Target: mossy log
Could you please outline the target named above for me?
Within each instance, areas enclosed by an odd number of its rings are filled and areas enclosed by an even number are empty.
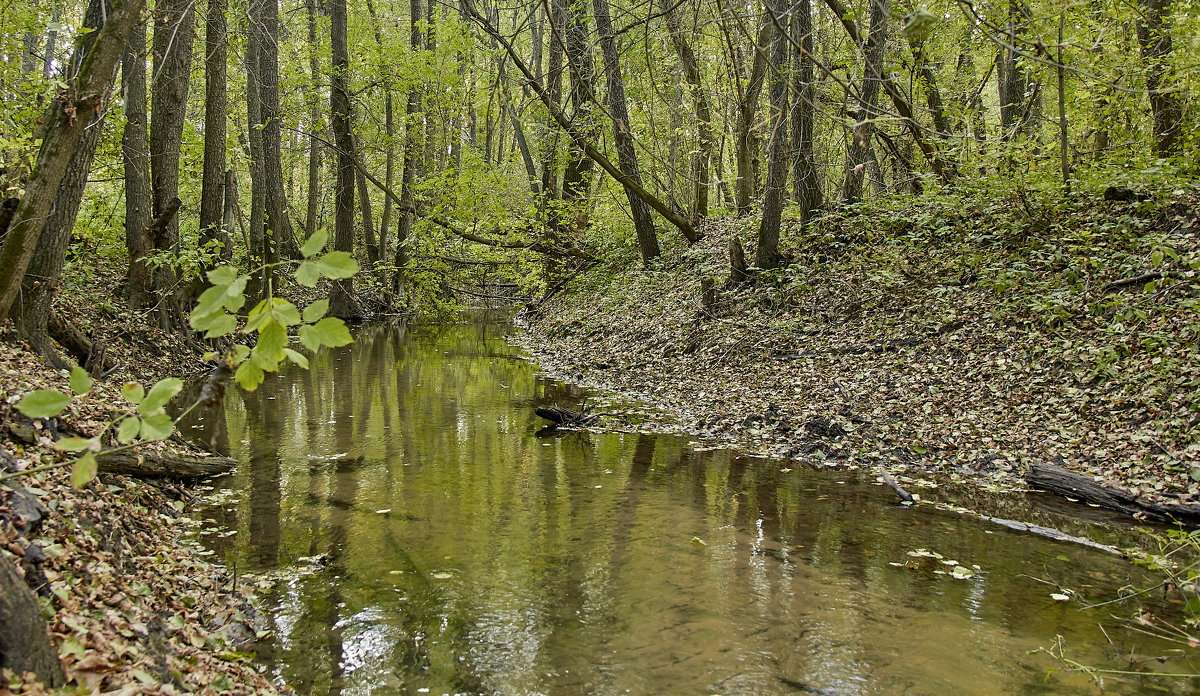
[[[200,478],[229,472],[236,464],[236,460],[227,457],[215,456],[200,457],[163,452],[145,450],[102,454],[98,456],[99,471],[146,477],[159,477],[189,479]]]

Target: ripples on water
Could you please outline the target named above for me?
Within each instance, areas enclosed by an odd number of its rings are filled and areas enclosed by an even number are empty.
[[[225,414],[231,452],[244,464],[222,483],[238,493],[237,503],[205,511],[239,534],[207,542],[240,571],[288,570],[269,598],[274,635],[257,649],[271,671],[302,694],[1100,694],[1095,682],[1037,651],[1061,637],[1069,658],[1098,667],[1130,670],[1129,661],[1116,658],[1099,625],[1125,654],[1161,655],[1172,647],[1132,633],[1118,618],[1132,613],[1132,607],[1088,611],[1050,599],[1049,579],[1100,601],[1144,577],[1118,559],[939,511],[896,507],[890,492],[856,470],[811,470],[800,465],[690,449],[685,438],[642,434],[580,434],[539,439],[533,405],[577,403],[583,392],[545,379],[502,339],[507,325],[480,323],[437,326],[379,326],[360,329],[357,344],[318,355],[310,369],[270,378],[255,394],[231,394]],[[1108,676],[1104,693],[1187,693],[1195,683]],[[906,554],[922,547],[982,571],[966,581],[934,572],[952,567]],[[1199,666],[1171,663],[1153,669],[1195,672]]]

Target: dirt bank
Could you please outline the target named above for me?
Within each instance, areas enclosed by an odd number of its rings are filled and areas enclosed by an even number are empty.
[[[667,253],[660,267],[647,271],[631,263],[599,267],[571,283],[567,291],[529,313],[523,342],[537,360],[574,380],[631,395],[674,415],[679,429],[759,453],[837,463],[882,464],[911,471],[950,471],[1015,487],[1031,462],[1052,461],[1156,499],[1174,502],[1200,501],[1200,351],[1197,347],[1200,252],[1195,206],[1176,200],[1154,208],[1106,207],[1084,200],[1032,217],[947,200],[887,217],[828,215],[807,231],[788,234],[791,265],[748,284],[727,284],[729,239],[753,244],[753,224],[730,220],[710,225],[700,245]],[[702,278],[715,279],[716,299],[704,307]]]

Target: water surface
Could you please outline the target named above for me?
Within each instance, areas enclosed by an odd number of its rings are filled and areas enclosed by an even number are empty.
[[[534,405],[578,403],[582,391],[544,378],[503,340],[506,324],[477,323],[435,326],[386,325],[361,329],[354,345],[320,354],[310,369],[272,377],[254,394],[231,394],[225,414],[231,452],[244,463],[224,481],[234,500],[205,513],[236,534],[206,536],[210,548],[241,572],[278,572],[284,577],[268,595],[273,633],[257,650],[272,672],[302,694],[991,694],[1190,693],[1195,682],[1107,675],[1103,687],[1043,651],[1058,646],[1075,662],[1113,670],[1197,671],[1199,664],[1147,661],[1176,647],[1135,632],[1124,619],[1135,611],[1125,604],[1090,610],[1049,597],[1062,586],[1099,601],[1147,578],[1118,558],[927,507],[905,509],[870,475],[696,449],[684,437],[621,433],[540,436]],[[979,570],[967,580],[947,574],[955,565]],[[951,561],[910,555],[922,548]]]

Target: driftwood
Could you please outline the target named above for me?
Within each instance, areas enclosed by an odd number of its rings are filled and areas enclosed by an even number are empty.
[[[1033,465],[1026,477],[1027,484],[1036,489],[1080,500],[1129,514],[1140,514],[1158,520],[1175,520],[1200,524],[1200,504],[1174,504],[1153,502],[1098,483],[1091,476],[1075,473],[1054,465],[1039,463]]]
[[[63,685],[63,675],[56,650],[51,643],[38,601],[8,558],[0,554],[0,668],[10,669],[17,673],[34,672],[45,685],[53,687]]]
[[[139,452],[130,451],[98,455],[99,470],[104,472],[124,474],[136,476],[180,478],[185,479],[199,478],[226,473],[234,468],[236,460],[227,457],[215,456],[202,457],[144,450]]]
[[[600,414],[589,414],[587,405],[581,406],[581,411],[576,411],[555,405],[551,407],[535,407],[535,414],[557,425],[584,427],[594,424],[599,418]]]
[[[881,476],[886,484],[898,495],[904,503],[914,503],[914,497],[903,488],[896,481],[884,467],[880,464],[879,469]]]

